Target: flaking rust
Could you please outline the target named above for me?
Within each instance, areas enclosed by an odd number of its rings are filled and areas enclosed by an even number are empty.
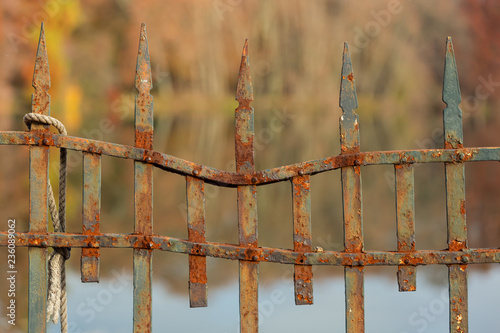
[[[145,237],[145,249],[134,249],[133,257],[134,267],[133,277],[134,293],[133,324],[134,333],[151,332],[151,323],[152,313],[151,309],[152,295],[152,248],[154,244],[146,238],[153,234],[153,202],[152,191],[153,173],[151,161],[151,156],[145,154],[153,148],[153,99],[150,93],[152,86],[152,77],[145,23],[141,27],[135,78],[135,86],[138,91],[135,102],[135,147],[144,150],[141,161],[135,160],[134,165],[134,230],[136,234]]]
[[[250,74],[248,50],[248,43],[246,39],[243,49],[237,85],[236,98],[239,104],[235,112],[235,149],[236,171],[239,174],[255,173],[254,158],[254,112],[250,104],[253,100],[253,91]],[[258,262],[239,260],[239,270],[240,328],[240,333],[258,333],[258,283],[259,269]],[[238,217],[239,239],[240,246],[253,248],[258,246],[256,185],[237,186]],[[254,176],[250,180],[256,180]]]
[[[292,178],[292,182],[293,228],[294,252],[312,252],[311,217],[310,175],[305,175]],[[302,265],[306,262],[306,258],[304,254],[298,254],[296,261],[297,265],[294,266],[294,282],[295,304],[300,305],[313,303],[313,291],[312,278],[313,274],[311,265]]]
[[[83,192],[82,196],[83,200],[82,215],[82,234],[87,236],[88,242],[94,245],[98,243],[94,237],[100,235],[100,216],[101,194],[101,155],[83,152]],[[99,282],[100,270],[100,252],[99,248],[82,248],[81,257],[81,282]]]
[[[100,248],[134,248],[134,332],[151,332],[151,300],[152,250],[159,250],[189,255],[190,306],[206,306],[206,256],[240,261],[240,332],[258,332],[258,261],[293,265],[296,304],[312,304],[312,265],[344,266],[346,290],[346,333],[364,332],[364,266],[384,265],[397,267],[400,291],[415,291],[416,265],[447,265],[449,270],[450,332],[468,332],[467,277],[468,264],[500,263],[500,249],[468,249],[467,242],[464,163],[474,161],[500,161],[500,148],[464,148],[458,76],[451,38],[447,40],[443,90],[444,149],[360,152],[356,89],[347,43],[344,48],[339,106],[343,109],[340,124],[341,155],[256,172],[254,164],[254,131],[253,90],[250,76],[247,40],[243,49],[236,96],[239,105],[235,112],[235,142],[236,172],[221,171],[152,150],[153,136],[153,109],[151,68],[145,26],[141,30],[136,71],[135,146],[128,146],[48,133],[48,127],[34,122],[29,132],[0,132],[0,145],[30,145],[30,217],[29,232],[15,233],[16,246],[29,247],[29,332],[46,331],[46,285],[38,281],[47,281],[46,260],[48,247],[82,247],[82,281],[87,282],[98,278]],[[82,233],[48,232],[47,184],[49,146],[84,152],[83,213]],[[394,164],[396,184],[397,251],[365,251],[363,238],[361,188],[361,166]],[[443,250],[415,250],[415,229],[413,163],[444,163],[446,174],[448,248]],[[135,230],[133,234],[100,234],[100,160],[102,154],[135,160]],[[310,200],[310,175],[341,168],[344,228],[344,251],[330,251],[317,247],[312,250]],[[294,250],[258,247],[256,186],[290,179],[292,185]],[[187,177],[188,240],[153,234],[152,223],[152,166]],[[238,187],[239,245],[207,242],[205,238],[204,203],[204,182],[221,186]],[[42,25],[33,78],[32,112],[50,114],[50,80],[44,30]],[[0,231],[0,247],[9,245],[9,233]]]
[[[204,181],[193,177],[186,176],[186,189],[187,211],[188,238],[190,242],[205,243],[205,212]],[[205,251],[200,244],[194,244],[189,255],[189,295],[191,307],[207,307],[207,275]]]
[[[455,251],[467,249],[467,233],[465,209],[465,172],[463,163],[445,163],[446,203],[448,238],[448,251]],[[462,112],[459,106],[461,99],[457,68],[451,38],[448,37],[446,45],[442,100],[447,104],[443,112],[444,140],[445,149],[463,149],[463,135]],[[467,265],[450,265],[448,267],[449,283],[450,333],[468,332],[467,278]],[[465,154],[457,153],[458,161],[465,159]]]
[[[363,253],[363,239],[360,166],[355,164],[359,162],[354,158],[354,165],[341,168],[341,174],[343,202],[344,242],[345,252]],[[358,106],[355,84],[348,46],[346,42],[344,46],[339,104],[342,109],[342,115],[340,119],[340,132],[341,154],[356,154],[360,152],[359,139],[359,119],[355,111]],[[346,333],[364,333],[364,261],[351,262],[353,266],[345,266],[344,271],[345,280],[346,314]]]

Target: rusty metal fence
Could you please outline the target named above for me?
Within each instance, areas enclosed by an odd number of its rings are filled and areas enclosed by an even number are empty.
[[[346,333],[364,333],[364,267],[374,265],[398,266],[397,277],[400,291],[416,291],[416,267],[420,265],[447,265],[449,274],[449,332],[468,332],[468,294],[467,287],[468,265],[480,263],[500,263],[500,249],[468,249],[465,200],[464,162],[481,161],[500,161],[500,148],[464,148],[463,141],[460,89],[451,38],[447,39],[443,86],[444,116],[444,149],[360,152],[356,90],[348,47],[345,43],[341,76],[340,105],[343,111],[340,121],[341,151],[339,155],[256,172],[254,165],[254,111],[250,105],[253,99],[247,42],[243,49],[236,94],[239,105],[235,112],[235,142],[236,172],[223,171],[194,163],[153,150],[153,110],[151,70],[145,26],[141,28],[135,84],[138,91],[135,107],[135,147],[51,133],[48,125],[33,124],[28,132],[0,132],[0,145],[30,145],[30,212],[29,231],[16,233],[16,246],[29,247],[29,332],[46,332],[47,296],[47,266],[48,248],[81,248],[81,282],[99,282],[100,248],[133,248],[133,332],[151,332],[152,294],[152,255],[155,250],[182,253],[189,255],[189,294],[191,307],[207,307],[206,256],[239,261],[240,331],[245,332],[258,332],[258,301],[259,261],[294,265],[295,304],[313,303],[312,265],[344,266]],[[49,232],[48,193],[49,147],[64,148],[83,152],[83,233]],[[394,164],[397,220],[397,251],[364,251],[361,167]],[[414,165],[420,163],[443,163],[445,168],[448,248],[443,250],[415,250]],[[135,160],[135,232],[131,234],[100,233],[101,155]],[[343,195],[344,251],[328,251],[312,247],[310,177],[315,174],[340,169]],[[281,181],[291,181],[293,212],[293,249],[258,247],[257,208],[257,187]],[[186,178],[188,239],[179,239],[153,233],[152,178],[153,166]],[[205,238],[204,183],[237,188],[239,240],[238,245],[207,242]],[[44,33],[42,26],[33,79],[32,112],[48,116],[50,112],[50,81]],[[8,233],[0,232],[0,246],[8,246]]]

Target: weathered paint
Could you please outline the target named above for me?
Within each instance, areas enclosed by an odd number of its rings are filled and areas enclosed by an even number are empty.
[[[127,248],[161,250],[174,253],[193,254],[225,259],[270,262],[295,265],[356,266],[361,266],[362,261],[364,266],[434,265],[500,263],[500,249],[481,248],[475,249],[465,249],[461,251],[437,250],[420,250],[413,252],[401,251],[365,251],[361,253],[353,253],[341,251],[329,251],[297,252],[286,249],[262,247],[246,247],[237,245],[211,242],[197,243],[182,239],[166,236],[148,236],[133,234],[117,234],[109,233],[95,236],[95,243],[89,240],[88,236],[74,233],[35,233],[25,232],[16,234],[16,246],[23,247],[74,247]],[[8,246],[8,232],[0,232],[0,246]],[[299,261],[303,258],[304,262]]]
[[[415,234],[414,189],[414,169],[412,164],[395,165],[396,200],[397,241],[397,245],[398,251],[415,251]],[[415,266],[410,266],[400,265],[398,268],[398,279],[399,291],[416,291],[416,270]]]
[[[469,264],[500,263],[500,249],[468,249],[467,244],[464,163],[476,161],[500,161],[500,148],[464,148],[458,77],[451,39],[447,40],[443,96],[447,106],[443,113],[444,133],[444,149],[361,152],[359,144],[359,118],[355,111],[358,106],[354,79],[347,43],[344,50],[339,104],[343,112],[340,121],[341,155],[259,171],[254,168],[254,133],[253,90],[250,78],[247,41],[243,49],[236,96],[239,105],[235,112],[235,138],[236,172],[230,172],[201,165],[153,150],[153,109],[151,68],[144,24],[141,28],[135,83],[137,90],[135,120],[135,146],[129,146],[49,133],[47,126],[33,123],[29,132],[0,132],[0,145],[30,145],[30,219],[29,232],[16,233],[16,246],[29,247],[29,332],[46,332],[46,265],[47,247],[82,248],[82,281],[97,281],[99,277],[99,248],[132,248],[134,252],[134,332],[151,332],[151,304],[152,250],[189,254],[189,286],[191,307],[207,306],[206,256],[240,261],[240,332],[258,332],[258,261],[294,265],[295,298],[297,304],[310,304],[312,300],[312,265],[344,266],[346,289],[346,332],[364,332],[364,266],[397,266],[400,291],[415,290],[416,265],[449,265],[450,332],[467,332],[467,270]],[[361,184],[361,167],[384,164],[395,165],[398,251],[365,251],[363,247]],[[83,233],[48,232],[48,158],[50,146],[80,151],[84,154]],[[448,250],[415,251],[414,179],[412,165],[420,163],[444,163],[446,175]],[[102,234],[99,229],[100,201],[100,171],[101,155],[135,160],[135,230],[133,234]],[[311,250],[310,175],[341,168],[344,226],[344,251]],[[291,180],[294,224],[294,250],[258,247],[257,225],[256,186]],[[152,234],[152,166],[187,177],[188,240]],[[207,242],[205,238],[204,203],[204,182],[220,186],[237,187],[238,198],[239,245]],[[32,112],[50,115],[50,79],[44,33],[42,26],[33,80]],[[0,232],[0,246],[8,246],[9,233]]]
[[[100,215],[101,193],[101,156],[96,154],[83,153],[83,198],[82,213],[83,217],[82,230],[82,235],[87,235],[90,241],[97,245],[99,243],[95,240],[95,236],[100,234]],[[99,282],[100,270],[100,253],[99,248],[95,246],[91,248],[82,248],[81,261],[81,282]]]
[[[145,23],[141,28],[135,80],[135,86],[138,92],[135,103],[135,147],[147,150],[152,150],[153,144],[153,101],[150,92],[152,85],[151,69]],[[133,260],[134,308],[133,313],[134,333],[151,332],[152,326],[152,249],[134,249]],[[152,165],[148,163],[148,154],[144,154],[145,161],[134,161],[134,229],[136,234],[148,236],[153,233],[153,194],[152,190],[153,174]]]
[[[188,235],[188,241],[195,243],[205,243],[205,207],[204,184],[202,180],[187,176],[186,181],[187,213]],[[200,250],[195,248],[195,254],[189,254],[189,295],[191,307],[207,307],[207,283],[206,260],[205,256],[199,255]]]
[[[434,149],[363,152],[333,156],[260,171],[245,173],[230,172],[205,166],[155,151],[123,145],[48,133],[7,131],[9,132],[0,132],[0,144],[9,145],[52,146],[58,148],[66,148],[71,150],[94,153],[144,162],[167,171],[183,175],[191,175],[204,180],[208,183],[219,186],[236,187],[242,185],[255,185],[259,186],[287,180],[299,175],[313,175],[349,166],[391,165],[405,163],[421,164],[426,163],[500,161],[500,148],[496,147],[482,148]]]
[[[293,231],[294,251],[300,253],[311,252],[312,246],[311,223],[311,206],[310,183],[310,176],[306,175],[292,178],[292,193]],[[311,265],[294,265],[294,282],[295,304],[300,305],[313,303],[313,287],[312,278],[313,274]],[[306,258],[302,256],[298,256],[298,262],[302,264]]]
[[[345,252],[354,253],[362,253],[364,249],[363,240],[361,182],[360,165],[342,167],[341,172],[344,234],[344,244]],[[358,115],[354,112],[358,105],[352,66],[347,42],[344,47],[340,89],[340,97],[339,104],[342,109],[342,115],[340,119],[340,132],[341,154],[355,154],[360,152],[359,137],[359,124]],[[364,333],[364,278],[363,269],[364,261],[357,261],[362,266],[358,267],[345,266],[344,270],[345,282],[346,326],[346,333]]]
[[[29,233],[48,233],[48,193],[49,147],[41,147],[31,146],[29,157],[30,169],[29,173],[30,187],[30,210]],[[29,316],[28,333],[46,332],[47,296],[47,247],[33,248],[28,249],[29,261],[29,288],[28,293],[29,307],[28,311]],[[32,83],[35,91],[32,95],[32,112],[50,116],[50,98],[48,91],[50,84],[49,68],[43,24],[42,23]],[[34,123],[31,126],[31,131],[48,132],[48,126]]]
[[[459,161],[454,163],[445,163],[446,205],[448,232],[448,246],[450,251],[458,251],[467,248],[467,229],[465,211],[465,175],[464,164]],[[446,45],[446,50],[443,86],[443,100],[447,106],[443,112],[444,136],[444,148],[458,149],[463,147],[462,112],[459,107],[461,99],[458,76],[452,42],[449,36]],[[467,274],[468,266],[464,265],[449,265],[449,291],[450,313],[450,333],[468,333]]]
[[[360,332],[364,332],[365,325],[364,320],[364,268],[362,267],[345,266],[344,271],[346,301],[345,303],[346,319],[346,331],[355,333]]]
[[[254,159],[254,112],[250,104],[253,100],[253,91],[250,74],[248,50],[248,41],[246,41],[243,49],[237,84],[236,99],[239,104],[235,112],[235,148],[236,172],[240,174],[255,172]],[[240,332],[245,333],[258,332],[258,284],[259,268],[258,263],[242,260],[239,264],[239,291],[240,313]],[[257,247],[258,232],[257,213],[257,190],[255,185],[237,186],[239,242],[241,246],[245,246],[253,249]]]

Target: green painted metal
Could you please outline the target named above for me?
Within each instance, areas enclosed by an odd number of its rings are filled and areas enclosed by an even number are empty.
[[[347,166],[354,166],[391,165],[405,163],[421,164],[427,163],[495,161],[500,161],[500,147],[448,149],[431,149],[363,152],[348,154],[343,154],[249,173],[239,173],[221,170],[184,160],[180,158],[154,151],[118,144],[48,133],[6,131],[8,132],[0,132],[0,145],[7,145],[50,146],[58,148],[65,148],[76,151],[91,152],[114,157],[146,162],[163,170],[174,173],[193,176],[216,186],[236,187],[242,185],[255,185],[259,186],[289,180],[298,175],[313,175],[338,169]]]
[[[247,41],[243,49],[236,93],[238,107],[235,111],[235,146],[236,172],[220,170],[188,161],[153,150],[153,108],[151,67],[145,25],[142,25],[136,66],[135,145],[129,146],[50,133],[45,125],[33,123],[29,132],[0,132],[0,145],[26,145],[30,147],[30,231],[16,233],[16,246],[29,247],[29,332],[46,332],[47,248],[82,248],[81,271],[83,282],[99,282],[100,248],[133,248],[134,287],[133,318],[134,332],[152,332],[152,254],[154,250],[187,254],[189,258],[189,291],[191,307],[207,307],[207,287],[206,256],[239,261],[240,296],[240,332],[258,332],[258,299],[259,261],[294,265],[295,304],[311,304],[313,300],[312,265],[344,266],[347,333],[364,332],[364,266],[397,266],[399,291],[412,291],[416,289],[416,270],[419,265],[445,265],[449,266],[450,332],[468,332],[467,301],[467,273],[469,264],[500,263],[500,249],[468,248],[465,208],[465,163],[477,161],[500,161],[500,147],[480,148],[464,148],[458,76],[451,38],[446,45],[443,97],[446,107],[443,112],[444,149],[361,152],[359,138],[359,117],[355,111],[358,106],[351,60],[347,43],[344,47],[339,105],[342,109],[340,120],[341,151],[339,155],[258,171],[254,164],[254,110],[250,105],[253,100]],[[48,232],[48,160],[50,147],[70,149],[83,153],[83,220],[81,233]],[[397,233],[398,251],[368,251],[364,249],[361,168],[373,165],[394,165],[395,173]],[[443,250],[415,250],[414,164],[443,163],[445,167],[448,235],[448,248]],[[101,233],[100,228],[101,155],[134,160],[134,234]],[[341,169],[344,230],[344,251],[326,251],[312,246],[311,227],[311,200],[310,177],[316,174]],[[293,222],[293,250],[258,246],[257,187],[286,180],[291,180]],[[153,166],[186,177],[188,240],[153,234],[152,177]],[[239,244],[227,244],[205,241],[204,183],[237,188]],[[44,31],[42,26],[33,80],[32,112],[50,115],[50,79]],[[8,246],[8,233],[0,231],[0,246]]]
[[[100,274],[100,251],[98,247],[98,243],[93,237],[100,234],[100,216],[101,194],[101,156],[96,154],[87,153],[83,153],[83,181],[82,234],[87,235],[96,245],[92,248],[83,248],[81,256],[81,282],[99,282]]]
[[[145,23],[141,28],[135,80],[135,87],[138,92],[135,103],[135,147],[150,151],[153,147],[153,99],[150,93],[152,86],[152,77]],[[151,332],[152,312],[152,249],[133,249],[133,280],[134,290],[133,329],[135,333]],[[145,153],[145,161],[134,161],[134,227],[135,233],[149,237],[153,232],[153,174],[152,165],[146,162],[152,158]]]
[[[415,223],[414,200],[414,169],[413,165],[407,164],[395,165],[396,200],[397,241],[398,251],[406,251],[410,252],[415,251]],[[399,291],[416,291],[416,268],[413,266],[400,265],[398,268],[398,279]]]
[[[446,206],[448,233],[448,248],[455,250],[462,250],[467,248],[467,233],[465,199],[465,171],[464,164],[459,161],[445,164]],[[462,112],[459,107],[461,99],[457,69],[452,42],[449,36],[446,45],[446,51],[443,90],[443,100],[447,106],[443,111],[444,137],[444,148],[458,149],[463,147]],[[463,333],[468,332],[468,317],[467,264],[461,265],[452,265],[448,267],[449,272],[450,332],[455,333]]]
[[[310,181],[310,175],[306,175],[292,178],[292,196],[293,230],[294,252],[312,252],[311,217],[311,204]],[[313,287],[312,280],[313,274],[311,265],[294,265],[294,283],[295,305],[309,304],[313,304]],[[305,258],[299,255],[298,262],[303,263]]]
[[[30,184],[30,217],[29,232],[34,233],[46,233],[48,229],[48,178],[49,147],[41,147],[31,146],[29,156],[30,170],[29,174]],[[28,254],[29,258],[29,292],[28,296],[29,302],[29,320],[28,333],[46,332],[47,300],[47,248],[40,248],[29,248]],[[49,65],[48,61],[44,29],[42,24],[33,77],[33,86],[36,90],[32,95],[32,102],[31,106],[32,112],[45,115],[50,115],[50,97],[47,91],[50,87]],[[41,124],[31,124],[31,131],[48,132],[49,127]]]
[[[202,243],[191,242],[187,240],[166,236],[142,236],[134,234],[126,234],[106,233],[94,237],[97,242],[89,241],[87,235],[71,233],[52,233],[48,234],[16,233],[16,245],[22,247],[48,247],[101,248],[125,248],[150,249],[178,253],[200,255],[224,259],[270,262],[295,265],[356,266],[440,265],[461,264],[466,262],[470,264],[493,263],[500,263],[500,249],[478,248],[459,251],[441,250],[420,250],[412,252],[404,251],[365,251],[361,253],[352,253],[341,251],[327,251],[297,252],[287,249],[263,247],[254,248],[230,244],[210,242]],[[0,246],[8,246],[8,232],[0,232]],[[300,258],[304,258],[304,262],[300,263]],[[41,245],[44,241],[48,245]]]
[[[341,168],[342,197],[343,207],[344,243],[345,252],[354,253],[362,253],[364,249],[363,238],[362,205],[361,182],[361,171],[360,166],[355,164],[354,166],[346,166]],[[359,118],[355,111],[358,106],[355,84],[348,44],[346,42],[344,47],[340,89],[340,97],[339,104],[343,111],[340,120],[340,132],[341,154],[359,153],[360,149],[359,136]],[[346,333],[361,333],[365,332],[364,317],[364,261],[359,261],[360,267],[344,266],[345,289]]]

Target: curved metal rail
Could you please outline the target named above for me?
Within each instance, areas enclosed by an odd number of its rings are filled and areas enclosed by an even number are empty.
[[[406,164],[437,163],[453,163],[487,161],[500,161],[500,147],[469,148],[451,149],[431,149],[361,152],[349,154],[342,154],[325,158],[297,163],[255,172],[240,173],[221,170],[199,164],[153,150],[149,150],[126,145],[82,138],[49,133],[7,131],[0,133],[0,145],[49,146],[94,154],[104,155],[147,163],[170,172],[193,177],[220,186],[234,187],[244,185],[261,185],[288,180],[294,177],[304,175],[312,175],[351,166],[391,165]]]

